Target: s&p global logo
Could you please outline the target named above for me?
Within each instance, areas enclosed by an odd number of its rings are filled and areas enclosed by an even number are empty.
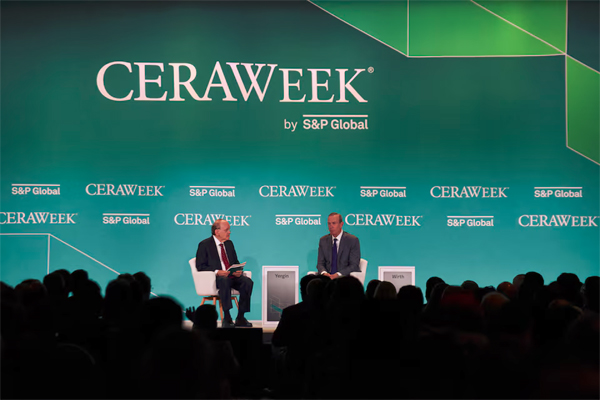
[[[277,214],[275,221],[276,225],[288,226],[292,225],[301,226],[321,226],[321,214]]]
[[[235,186],[189,186],[189,193],[191,197],[219,197],[230,198],[235,197]]]
[[[138,213],[103,213],[103,224],[114,225],[118,225],[122,224],[127,225],[150,225],[150,214]]]
[[[30,194],[35,195],[49,195],[51,196],[56,195],[60,195],[60,184],[12,184],[12,189],[11,191],[12,195],[26,195]]]
[[[336,189],[336,186],[318,186],[296,185],[287,186],[279,185],[264,185],[259,188],[259,193],[261,197],[335,197],[332,190]]]
[[[63,225],[76,224],[74,217],[78,215],[78,213],[62,213],[40,212],[0,212],[0,225],[5,224],[30,224],[34,225],[39,224],[54,224]]]
[[[447,226],[452,227],[494,227],[494,216],[447,216]]]
[[[144,197],[151,196],[163,196],[161,191],[166,186],[146,186],[134,184],[102,184],[90,183],[85,187],[86,194],[92,196],[140,196]]]
[[[373,197],[390,198],[406,198],[406,187],[394,186],[360,186],[360,197],[375,198]]]
[[[552,197],[559,198],[583,198],[582,187],[535,187],[534,193],[534,197],[539,198],[548,198]]]

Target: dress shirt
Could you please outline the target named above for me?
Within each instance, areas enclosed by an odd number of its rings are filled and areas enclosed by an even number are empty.
[[[333,247],[334,239],[337,239],[337,244],[336,246],[338,254],[339,254],[339,250],[342,237],[343,233],[343,230],[341,230],[339,235],[335,237],[332,236],[331,241],[332,241],[332,245]],[[341,273],[337,272],[337,276],[341,276]],[[321,273],[323,274],[327,273],[325,271]]]
[[[219,255],[219,259],[221,264],[222,270],[226,270],[227,269],[223,261],[222,255],[221,252],[222,249],[221,244],[222,242],[217,239],[213,234],[213,238],[216,244]],[[225,250],[225,246],[223,242],[223,250]],[[217,270],[215,270],[215,275],[217,272]],[[225,252],[225,256],[227,257],[227,255]]]

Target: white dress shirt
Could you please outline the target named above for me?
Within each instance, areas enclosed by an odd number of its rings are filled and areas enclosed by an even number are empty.
[[[217,237],[213,235],[213,238],[215,242],[217,247],[222,270],[227,270],[227,269],[223,261],[223,256],[222,258],[221,249],[225,250],[225,247],[223,242],[223,247],[222,249],[221,245],[222,242],[216,238]],[[227,257],[226,250],[225,252],[225,256]],[[216,274],[218,270],[215,270],[215,274]]]
[[[342,237],[343,233],[343,230],[341,230],[338,236],[334,237],[332,235],[331,241],[332,239],[332,247],[334,243],[334,239],[337,239],[337,242],[336,249],[339,255],[339,250]],[[341,273],[337,272],[338,275],[341,276]],[[324,274],[327,272],[325,271],[321,273]]]

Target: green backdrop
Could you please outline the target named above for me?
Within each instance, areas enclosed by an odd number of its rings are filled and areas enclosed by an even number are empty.
[[[255,282],[250,319],[260,319],[262,265],[298,265],[302,275],[316,266],[318,238],[327,233],[326,216],[334,210],[346,216],[344,229],[360,237],[362,256],[369,261],[366,281],[377,278],[377,266],[415,266],[417,285],[424,288],[427,278],[436,275],[455,285],[469,278],[483,285],[495,285],[533,269],[550,281],[567,270],[582,278],[599,273],[599,221],[598,37],[597,2],[413,1],[374,2],[2,2],[1,9],[2,118],[1,123],[1,279],[13,286],[25,278],[42,278],[49,270],[85,268],[103,287],[119,273],[145,271],[152,279],[153,293],[172,295],[185,306],[198,305],[188,260],[194,256],[198,242],[210,235],[210,224],[217,215],[230,216],[237,253],[253,273]],[[220,197],[203,194],[201,186],[217,186],[235,196]],[[334,129],[337,120],[366,123],[367,129]],[[303,225],[280,215],[309,215],[320,224]],[[493,222],[493,226],[468,226],[468,220]],[[478,197],[450,197],[455,186],[455,194],[479,192]],[[128,224],[124,215],[147,224]],[[382,197],[382,191],[396,193],[396,197]],[[251,75],[258,77],[250,93]]]

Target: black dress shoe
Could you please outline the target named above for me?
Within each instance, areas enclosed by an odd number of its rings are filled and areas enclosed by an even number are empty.
[[[235,326],[235,325],[231,319],[223,319],[222,322],[221,327],[224,328],[234,328]]]
[[[248,328],[253,326],[249,321],[244,318],[240,318],[242,319],[236,319],[235,324],[235,326],[240,327],[248,327]]]

